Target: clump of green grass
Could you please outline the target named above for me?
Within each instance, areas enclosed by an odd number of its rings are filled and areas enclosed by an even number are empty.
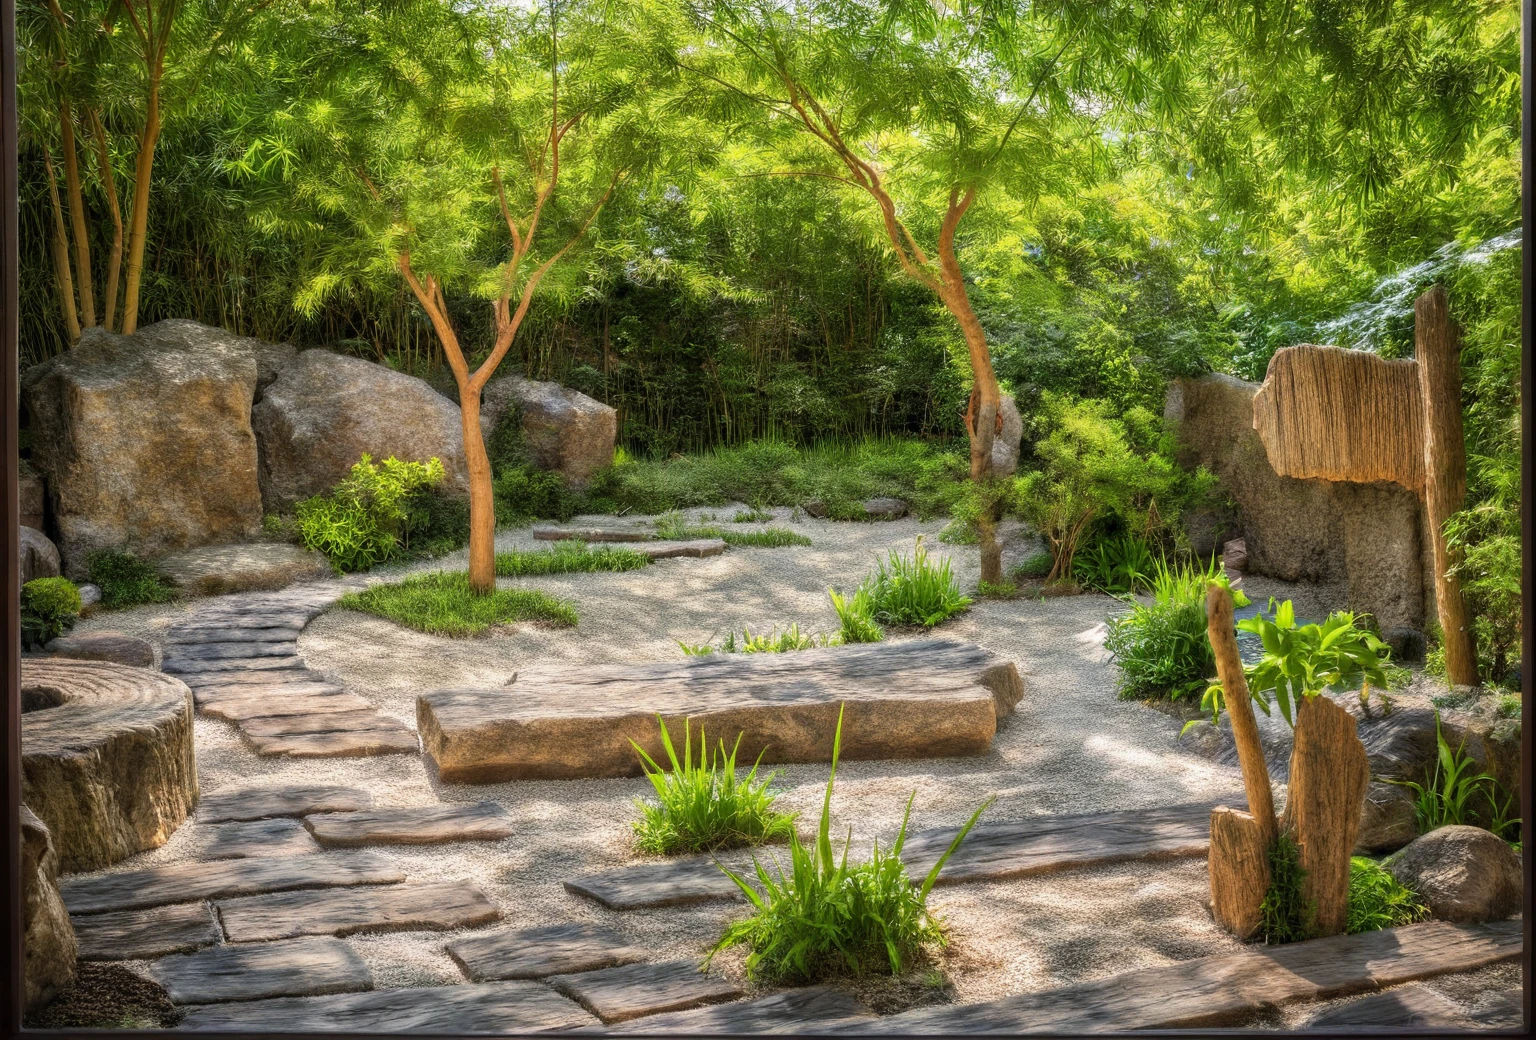
[[[1428,910],[1414,893],[1377,862],[1365,857],[1352,857],[1346,931],[1353,934],[1416,922],[1428,916]]]
[[[705,734],[701,726],[701,751],[696,764],[692,756],[690,728],[685,720],[685,749],[680,761],[665,723],[658,715],[661,741],[671,769],[664,769],[637,743],[631,741],[656,794],[657,802],[636,801],[643,816],[633,824],[637,847],[643,852],[660,855],[719,850],[780,840],[794,834],[794,816],[772,808],[778,794],[769,787],[775,774],[758,779],[761,755],[744,777],[738,778],[736,760],[742,738],[741,734],[728,752],[722,739],[716,752],[710,755]]]
[[[977,593],[981,598],[1010,600],[1015,598],[1018,594],[1017,586],[1009,582],[997,583],[984,582],[978,582]]]
[[[772,521],[774,517],[773,513],[768,510],[754,507],[748,510],[739,510],[732,519],[732,523],[764,523]]]
[[[1021,563],[1015,566],[1009,574],[1016,579],[1031,579],[1036,580],[1043,579],[1049,575],[1054,563],[1052,556],[1048,551],[1039,551],[1032,554]]]
[[[371,613],[428,634],[458,637],[481,635],[494,626],[534,620],[562,627],[576,626],[578,618],[575,608],[540,591],[519,589],[497,589],[488,595],[474,595],[465,572],[433,572],[379,585],[343,596],[337,606]]]
[[[1305,899],[1304,884],[1306,872],[1300,865],[1299,846],[1290,832],[1281,833],[1269,852],[1271,882],[1261,904],[1259,934],[1265,943],[1274,944],[1292,942],[1309,938],[1314,928],[1315,908]]]
[[[1165,698],[1175,701],[1202,692],[1215,672],[1215,658],[1209,642],[1205,602],[1210,581],[1227,582],[1217,562],[1202,568],[1186,564],[1172,568],[1159,562],[1153,580],[1153,600],[1149,605],[1129,599],[1130,611],[1122,617],[1111,619],[1105,645],[1120,669],[1119,694],[1126,699]],[[1240,590],[1232,590],[1238,607],[1249,602]]]
[[[788,871],[776,861],[773,872],[754,858],[755,883],[721,865],[753,907],[753,916],[728,926],[709,956],[743,944],[750,950],[745,965],[750,975],[780,982],[809,982],[833,976],[877,972],[901,973],[903,965],[923,955],[927,947],[946,945],[947,939],[941,922],[928,909],[927,900],[941,870],[992,801],[988,799],[973,814],[919,884],[913,884],[901,859],[915,793],[909,798],[899,832],[888,849],[875,842],[869,860],[850,864],[851,829],[840,854],[830,841],[830,804],[840,750],[842,713],[840,709],[829,775],[815,842],[807,848],[791,830]]]
[[[782,631],[776,627],[766,634],[744,629],[740,637],[732,630],[718,646],[707,643],[691,644],[681,641],[677,643],[686,656],[700,656],[719,651],[727,653],[772,653],[882,641],[885,633],[873,619],[871,602],[867,591],[860,589],[849,599],[830,587],[827,591],[840,620],[840,631],[831,634],[801,632],[797,621]]]
[[[611,571],[619,572],[640,569],[649,565],[651,561],[645,554],[632,549],[612,545],[591,546],[578,540],[572,539],[558,542],[550,549],[508,551],[495,554],[496,574],[500,577],[522,577],[554,574]]]
[[[862,588],[856,589],[851,597],[845,597],[834,589],[829,588],[828,593],[840,622],[838,637],[841,644],[873,643],[884,639],[884,632],[875,619],[875,605],[869,590]]]
[[[691,525],[678,512],[669,512],[658,517],[655,524],[657,538],[664,540],[687,540],[720,539],[733,546],[781,547],[813,544],[811,539],[803,534],[781,527],[770,527],[755,531],[739,531],[722,529],[712,525]]]
[[[953,577],[950,558],[942,557],[936,562],[931,561],[919,536],[913,555],[909,557],[892,550],[887,560],[877,562],[876,570],[866,577],[859,589],[868,593],[873,619],[883,623],[931,628],[968,609],[973,601],[961,593]]]
[[[107,610],[124,609],[143,604],[169,602],[176,598],[176,589],[164,579],[152,565],[130,552],[99,550],[89,554],[86,563],[89,581],[99,587],[102,593],[101,606]]]

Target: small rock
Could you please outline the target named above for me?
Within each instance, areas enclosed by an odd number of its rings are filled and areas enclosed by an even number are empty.
[[[25,1011],[31,1012],[47,1004],[74,979],[78,943],[57,885],[59,863],[49,828],[24,804],[21,808],[21,866],[23,917],[22,924],[25,955],[24,990]]]
[[[99,604],[102,599],[102,592],[98,585],[90,583],[85,583],[77,586],[83,608]]]
[[[56,656],[81,660],[102,661],[142,668],[153,668],[155,664],[153,646],[145,640],[115,631],[100,631],[91,633],[61,636],[49,642],[44,649]]]
[[[1436,918],[1459,923],[1476,923],[1507,918],[1520,910],[1523,890],[1519,858],[1505,841],[1483,828],[1455,825],[1440,828],[1420,837],[1383,862],[1396,879],[1417,893]]]
[[[1405,786],[1374,780],[1370,785],[1362,807],[1361,820],[1354,852],[1358,855],[1375,855],[1395,851],[1413,841],[1417,835],[1417,824],[1413,798]]]
[[[820,499],[810,499],[803,503],[801,507],[808,517],[823,519],[827,517],[828,511],[824,502]]]
[[[1005,393],[1000,400],[999,414],[1002,420],[1002,428],[996,435],[992,448],[992,472],[995,477],[1011,476],[1017,469],[1023,430],[1021,417],[1014,396]]]
[[[22,525],[19,529],[19,544],[20,581],[23,585],[38,578],[59,576],[61,572],[60,554],[53,542],[37,529]]]
[[[1226,542],[1223,547],[1222,562],[1225,570],[1239,574],[1246,572],[1248,565],[1248,557],[1245,539],[1236,539]]]
[[[863,503],[863,507],[868,518],[872,520],[895,520],[905,516],[908,510],[908,503],[904,500],[897,498],[881,497],[868,500]]]

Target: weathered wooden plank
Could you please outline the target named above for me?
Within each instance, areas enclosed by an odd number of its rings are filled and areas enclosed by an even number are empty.
[[[1340,1006],[1319,1012],[1307,1020],[1303,1028],[1310,1030],[1350,1028],[1474,1029],[1479,1024],[1458,1005],[1447,998],[1417,983],[1409,984],[1370,995]]]
[[[577,1005],[537,982],[515,981],[427,988],[398,989],[324,997],[268,1000],[234,1005],[201,1007],[190,1010],[180,1024],[183,1030],[289,1033],[340,1032],[361,1035],[407,1033],[458,1035],[525,1033],[575,1029],[598,1024],[596,1019]]]
[[[193,686],[194,695],[197,706],[203,708],[226,702],[261,699],[276,699],[307,696],[325,696],[345,693],[345,688],[335,682],[306,680],[297,682],[276,682],[260,684],[245,684],[226,686]],[[268,676],[273,673],[261,673]]]
[[[1317,696],[1304,699],[1297,709],[1283,829],[1292,833],[1298,844],[1298,862],[1304,873],[1302,888],[1305,905],[1311,906],[1317,936],[1341,934],[1347,922],[1351,859],[1370,775],[1367,753],[1358,737],[1356,720],[1332,699]]]
[[[201,1004],[289,996],[339,993],[372,989],[372,977],[364,961],[349,945],[337,939],[304,939],[291,942],[250,945],[226,945],[161,959],[150,966],[150,976],[164,988],[174,1004]]]
[[[274,671],[262,670],[251,672],[221,672],[187,675],[181,680],[197,691],[251,686],[268,687],[313,684],[334,685],[334,681],[322,673],[307,668]]]
[[[1218,806],[1211,814],[1208,868],[1212,915],[1218,924],[1240,939],[1248,939],[1257,932],[1262,921],[1262,904],[1270,883],[1270,846],[1259,823],[1251,814]]]
[[[262,786],[228,788],[203,796],[198,818],[208,822],[301,816],[313,813],[354,811],[373,807],[373,795],[365,789],[339,785],[310,784],[306,785]]]
[[[715,901],[733,901],[743,899],[739,889],[710,859],[682,858],[658,863],[648,863],[600,872],[563,882],[564,888],[574,894],[590,898],[611,910],[624,910]]]
[[[179,662],[208,661],[220,661],[230,659],[289,657],[298,656],[297,643],[293,641],[281,642],[249,640],[241,642],[168,643],[165,652],[166,657]]]
[[[548,981],[554,988],[575,1000],[608,1024],[663,1012],[680,1010],[737,998],[743,994],[741,988],[717,973],[701,971],[696,961],[685,959],[656,963],[638,963],[576,974],[551,977]]]
[[[1113,976],[1090,982],[985,1002],[918,1009],[848,1028],[849,1033],[971,1034],[975,1033],[1088,1032],[1151,1029],[1185,1029],[1238,1025],[1260,1009],[1328,999],[1517,959],[1521,951],[1521,923],[1509,920],[1480,926],[1430,922],[1356,935],[1345,935],[1273,947],[1257,947]]]
[[[582,922],[567,923],[514,930],[506,929],[469,936],[447,944],[446,950],[471,981],[478,982],[517,979],[535,979],[556,975],[591,971],[646,960],[646,952],[627,945],[621,936],[610,930]]]
[[[297,626],[278,626],[270,627],[231,623],[220,625],[181,626],[171,630],[167,637],[167,646],[174,646],[257,642],[280,643],[296,643],[302,629]]]
[[[348,847],[383,844],[431,844],[462,841],[492,841],[507,838],[513,833],[511,818],[505,809],[492,801],[472,804],[443,804],[420,807],[382,808],[343,813],[312,815],[304,823],[319,844],[331,847]]]
[[[81,960],[139,960],[187,952],[218,943],[222,936],[209,906],[204,901],[149,909],[71,916]]]
[[[363,757],[383,754],[418,753],[419,744],[416,734],[395,720],[381,717],[378,723],[368,728],[270,737],[253,737],[251,741],[258,754],[269,756],[284,756],[297,758],[332,757]]]
[[[658,541],[635,544],[632,548],[653,560],[673,558],[702,558],[720,555],[726,551],[726,543],[721,539],[699,539],[676,541]]]
[[[875,1017],[846,990],[830,986],[816,986],[789,990],[753,1000],[733,1002],[646,1017],[618,1024],[611,1031],[616,1033],[641,1032],[649,1034],[696,1035],[788,1034],[815,1035],[838,1031],[853,1025],[872,1021]]]
[[[674,732],[682,731],[686,719],[721,738],[742,732],[741,756],[773,762],[829,761],[839,710],[845,708],[842,754],[845,759],[937,757],[986,753],[1000,717],[1010,713],[1023,693],[1015,665],[975,645],[946,640],[920,640],[774,654],[717,654],[649,664],[590,666],[538,666],[523,671],[512,686],[498,689],[443,690],[418,697],[418,730],[442,780],[453,782],[497,782],[514,779],[638,776],[639,763],[630,742],[637,742],[654,756],[662,755],[656,718],[660,713]]]
[[[284,892],[219,902],[216,906],[226,934],[233,943],[255,942],[309,935],[344,935],[411,930],[441,930],[485,924],[498,918],[501,912],[477,886],[462,882],[372,886]]]
[[[150,907],[190,901],[305,888],[387,884],[404,881],[404,873],[386,858],[375,853],[354,851],[317,854],[287,858],[250,858],[197,863],[171,864],[101,875],[74,875],[60,880],[61,896],[72,913],[89,913]]]

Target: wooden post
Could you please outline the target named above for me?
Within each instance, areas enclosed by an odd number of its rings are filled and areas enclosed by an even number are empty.
[[[1447,573],[1460,559],[1447,547],[1443,531],[1445,519],[1463,507],[1466,494],[1466,460],[1462,419],[1460,345],[1459,331],[1449,314],[1445,289],[1437,285],[1422,294],[1415,302],[1415,340],[1424,412],[1424,442],[1425,506],[1432,544],[1438,620],[1442,629],[1447,679],[1454,685],[1477,685],[1478,674],[1475,644],[1457,576]]]
[[[1230,592],[1224,587],[1214,582],[1209,585],[1207,596],[1208,636],[1212,647],[1237,750],[1248,802],[1248,811],[1260,828],[1266,850],[1275,841],[1277,830],[1270,780],[1239,652],[1236,644],[1233,601]]]
[[[1270,843],[1266,840],[1257,820],[1250,814],[1222,806],[1211,810],[1208,862],[1212,914],[1219,925],[1240,939],[1249,939],[1258,929],[1261,917],[1260,909],[1271,882],[1269,858]]]
[[[1312,908],[1315,933],[1320,937],[1341,934],[1347,924],[1350,864],[1370,775],[1367,754],[1357,734],[1355,719],[1344,709],[1324,695],[1304,697],[1297,711],[1286,808],[1282,825],[1297,841],[1301,868],[1306,872],[1303,882],[1304,901]]]

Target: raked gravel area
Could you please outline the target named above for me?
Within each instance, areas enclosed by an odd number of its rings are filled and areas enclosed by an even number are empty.
[[[714,558],[664,560],[634,572],[566,575],[501,581],[544,590],[574,603],[581,618],[575,630],[524,625],[484,638],[454,640],[424,635],[367,614],[332,609],[310,624],[298,641],[305,662],[414,729],[416,695],[445,686],[505,686],[522,666],[549,661],[576,663],[672,660],[682,655],[676,643],[716,641],[733,629],[765,630],[797,621],[804,632],[836,629],[827,587],[850,589],[892,548],[909,553],[920,534],[934,556],[950,556],[961,588],[974,588],[979,572],[978,551],[937,541],[943,520],[840,523],[797,517],[780,508],[774,521],[810,536],[811,547],[733,548]],[[1102,646],[1103,622],[1120,605],[1108,596],[981,601],[939,631],[975,642],[1015,661],[1026,688],[1016,714],[1001,725],[991,753],[979,758],[893,762],[847,762],[840,767],[833,805],[836,830],[854,829],[855,849],[894,836],[909,794],[915,793],[914,826],[958,825],[985,797],[996,796],[990,820],[1242,798],[1239,773],[1177,746],[1182,720],[1115,696],[1115,670]],[[310,760],[261,759],[226,722],[200,715],[195,726],[198,767],[203,793],[255,783],[329,782],[368,787],[382,807],[493,800],[510,813],[514,834],[500,841],[383,849],[417,881],[468,880],[482,887],[514,928],[579,919],[609,925],[657,960],[701,954],[743,906],[715,904],[614,912],[566,892],[562,880],[640,860],[629,842],[634,800],[650,790],[644,779],[520,782],[480,786],[436,784],[419,755]],[[1237,949],[1239,944],[1215,927],[1207,910],[1204,858],[1138,863],[937,889],[931,903],[949,924],[952,943],[942,962],[952,990],[924,995],[922,982],[860,988],[881,1009],[932,999],[984,1000]],[[369,965],[379,988],[460,983],[465,978],[443,947],[462,932],[411,932],[347,938]],[[203,600],[100,615],[81,621],[79,631],[117,629],[161,643],[168,627]],[[781,804],[814,820],[827,774],[825,764],[779,767]],[[197,858],[209,826],[193,821],[181,827],[163,847],[120,864],[116,870]],[[1293,595],[1302,616],[1319,616],[1339,604],[1327,589],[1295,588],[1249,578],[1250,596]],[[409,571],[464,567],[463,553],[435,561],[380,569],[363,580],[384,580]],[[1006,567],[1040,548],[1035,539],[1007,526]],[[761,526],[730,523],[737,507],[687,511],[689,517],[743,530]],[[497,548],[540,548],[526,529],[500,532]],[[1443,987],[1458,1002],[1473,1000],[1486,984]],[[613,525],[612,517],[585,517],[572,523]],[[1509,970],[1479,973],[1498,986]],[[740,957],[721,958],[728,973],[739,970]],[[1271,1022],[1295,1026],[1296,1015]]]

